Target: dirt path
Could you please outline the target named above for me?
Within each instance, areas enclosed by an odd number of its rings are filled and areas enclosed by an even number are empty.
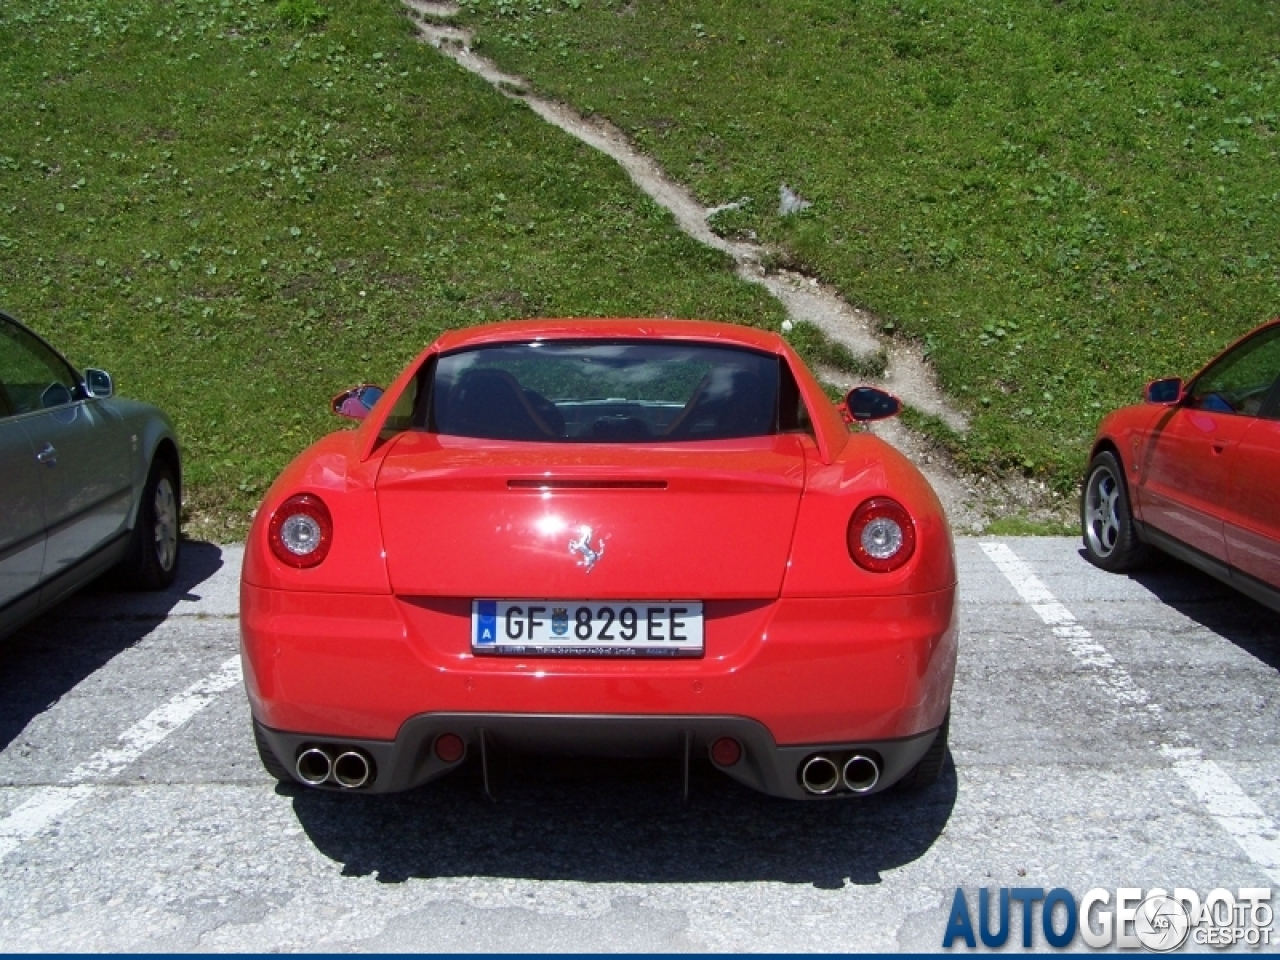
[[[706,208],[683,186],[673,181],[653,159],[639,151],[620,130],[600,118],[585,118],[567,106],[536,95],[524,78],[506,72],[471,49],[471,33],[448,22],[459,10],[453,3],[403,0],[422,39],[512,99],[518,99],[546,121],[615,160],[642,191],[672,214],[680,228],[696,241],[732,256],[740,278],[762,286],[783,305],[790,320],[809,322],[859,357],[873,357],[883,352],[888,360],[884,379],[871,382],[890,390],[911,406],[940,418],[960,434],[969,426],[963,413],[950,405],[937,384],[934,373],[916,346],[898,341],[883,342],[877,334],[880,325],[871,314],[846,302],[835,289],[792,271],[767,271],[762,264],[769,251],[764,245],[724,239],[712,230],[708,220],[719,208]],[[1038,483],[1014,476],[999,481],[963,476],[946,454],[896,420],[876,426],[873,430],[911,457],[931,481],[958,532],[981,532],[993,518],[1015,515],[1038,521],[1065,519],[1073,509]],[[825,369],[817,373],[843,389],[855,385],[847,374]]]

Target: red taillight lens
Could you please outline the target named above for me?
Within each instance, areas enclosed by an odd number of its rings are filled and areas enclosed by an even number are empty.
[[[860,567],[875,572],[888,572],[902,567],[915,552],[916,537],[914,523],[905,508],[892,499],[882,497],[867,500],[860,505],[851,518],[847,533],[847,543],[850,556]]]
[[[272,516],[269,529],[269,541],[272,552],[281,562],[296,568],[314,567],[324,560],[332,546],[333,528],[331,515],[323,501],[311,494],[301,494],[289,498],[277,508]]]

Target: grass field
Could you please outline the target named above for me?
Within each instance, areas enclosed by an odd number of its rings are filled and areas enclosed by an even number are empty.
[[[734,278],[725,259],[682,236],[669,216],[641,195],[619,169],[417,42],[397,0],[324,4],[246,0],[5,0],[0,15],[0,306],[50,338],[77,364],[106,367],[123,394],[158,403],[176,418],[185,450],[189,532],[222,540],[241,536],[263,490],[285,462],[316,437],[341,425],[328,411],[329,397],[354,383],[386,380],[445,328],[524,315],[659,315],[711,317],[777,327],[782,311],[764,292]]]
[[[1280,140],[1280,6],[1261,0],[1028,0],[976,4],[963,0],[764,0],[751,4],[714,0],[462,0],[463,21],[476,28],[479,51],[527,77],[542,91],[614,121],[710,205],[749,198],[742,208],[716,218],[722,234],[750,231],[882,318],[885,331],[923,343],[951,396],[968,409],[974,426],[957,450],[973,467],[1004,466],[1046,478],[1064,492],[1077,483],[1094,425],[1103,411],[1134,400],[1147,377],[1189,373],[1233,337],[1280,310]],[[778,190],[784,182],[814,204],[798,216],[778,216]]]

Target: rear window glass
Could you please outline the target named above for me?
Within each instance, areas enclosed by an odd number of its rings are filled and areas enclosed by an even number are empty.
[[[644,342],[592,342],[555,341],[488,346],[440,356],[434,368],[423,425],[433,432],[458,436],[541,442],[619,443],[689,441],[764,436],[779,432],[780,357],[739,348]],[[797,417],[791,411],[781,419],[785,431]]]

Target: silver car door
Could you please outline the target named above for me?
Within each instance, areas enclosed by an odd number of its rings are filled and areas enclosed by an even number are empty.
[[[21,425],[12,418],[0,380],[0,610],[32,589],[39,583],[45,553],[45,534],[41,500],[41,485],[35,453]],[[0,376],[4,368],[0,360]]]
[[[17,384],[7,385],[17,421],[25,432],[38,462],[47,537],[42,570],[44,580],[65,570],[125,530],[132,497],[129,466],[129,440],[123,421],[107,402],[86,397],[76,372],[48,345],[16,324],[2,323],[0,334],[22,365]]]

